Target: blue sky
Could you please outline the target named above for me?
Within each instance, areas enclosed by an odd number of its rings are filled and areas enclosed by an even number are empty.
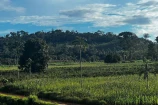
[[[23,30],[31,33],[37,31],[49,31],[52,29],[75,30],[82,32],[94,32],[98,30],[101,30],[105,32],[113,32],[117,34],[124,31],[131,31],[135,33],[140,37],[145,33],[149,33],[151,37],[149,38],[153,40],[158,34],[158,0],[1,0],[0,3],[0,35],[3,36],[10,32],[15,31]]]

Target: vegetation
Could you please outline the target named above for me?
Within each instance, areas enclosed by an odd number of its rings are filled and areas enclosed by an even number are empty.
[[[0,37],[0,63],[6,65],[13,65],[18,64],[18,60],[24,51],[24,46],[27,41],[31,39],[35,39],[36,40],[38,38],[45,41],[48,46],[48,52],[51,61],[79,61],[80,57],[80,51],[79,46],[74,46],[74,43],[71,43],[77,38],[75,37],[80,37],[85,40],[86,40],[87,46],[86,44],[86,49],[81,52],[82,57],[82,61],[94,62],[97,61],[103,61],[106,55],[113,53],[120,55],[121,59],[124,60],[131,60],[129,61],[136,60],[141,60],[145,58],[153,59],[152,58],[152,57],[157,58],[157,43],[155,43],[147,39],[149,35],[149,34],[143,38],[138,38],[137,35],[131,32],[122,32],[117,35],[112,33],[113,32],[108,32],[106,33],[98,31],[93,33],[88,32],[86,33],[80,33],[76,31],[71,31],[54,30],[46,32],[40,31],[33,33],[29,34],[28,32],[22,31],[12,32],[4,37]],[[148,50],[148,46],[151,46],[148,44],[153,44],[154,46],[154,50],[153,48]],[[33,46],[29,45],[28,44],[29,48],[33,48]],[[152,60],[156,60],[158,59],[154,59]],[[153,56],[148,56],[151,55]]]
[[[34,96],[30,95],[29,97],[25,97],[10,95],[4,94],[0,94],[0,104],[3,105],[57,105],[55,103],[47,102],[39,100],[36,96]]]
[[[86,100],[89,102],[96,100],[98,102],[102,101],[103,102],[107,103],[107,105],[112,104],[133,104],[137,105],[144,104],[158,104],[157,101],[157,92],[158,88],[157,83],[157,77],[150,75],[150,77],[149,81],[150,87],[146,89],[146,83],[143,79],[139,79],[139,75],[131,75],[127,76],[123,75],[125,76],[114,76],[104,77],[88,78],[84,78],[83,81],[83,86],[81,89],[80,84],[80,78],[76,78],[60,79],[61,78],[53,79],[46,78],[40,79],[35,79],[27,80],[16,82],[12,85],[15,89],[14,91],[19,91],[16,89],[27,91],[32,93],[29,94],[35,94],[39,96],[41,98],[57,100],[68,101],[73,101],[81,103]]]
[[[32,72],[39,72],[44,71],[48,64],[47,64],[49,60],[48,51],[48,47],[44,41],[40,39],[31,39],[27,41],[24,45],[24,49],[21,56],[20,55],[19,66],[20,64],[19,68],[23,71]]]
[[[121,59],[119,55],[115,54],[110,54],[106,55],[106,56],[104,60],[105,63],[117,63],[121,61]]]
[[[140,103],[145,104],[150,104],[154,101],[157,105],[157,94],[157,77],[151,74],[148,74],[148,81],[149,87],[146,87],[146,82],[143,78],[139,78],[138,74],[139,74],[146,64],[142,62],[138,61],[137,63],[128,63],[106,64],[98,62],[92,63],[83,63],[83,68],[82,89],[80,83],[80,73],[79,64],[73,63],[52,63],[55,67],[49,69],[46,73],[42,74],[32,74],[31,77],[24,72],[21,72],[19,80],[17,79],[17,75],[14,74],[14,71],[12,72],[13,74],[8,74],[4,72],[2,76],[8,79],[7,84],[1,87],[0,91],[7,92],[11,92],[15,94],[28,95],[37,95],[39,98],[51,100],[55,100],[69,102],[93,105],[120,104],[135,104],[139,105]],[[158,64],[154,63],[148,63],[149,66],[154,68]]]
[[[0,102],[8,104],[30,104],[38,105],[38,98],[48,100],[54,100],[91,105],[152,105],[150,104],[158,105],[158,88],[157,81],[158,77],[154,76],[158,73],[158,62],[157,64],[158,56],[158,43],[148,40],[150,34],[144,34],[144,38],[140,38],[135,34],[131,32],[122,32],[117,35],[110,32],[106,33],[100,31],[93,33],[80,33],[76,31],[72,31],[52,30],[53,31],[45,32],[41,31],[30,34],[24,31],[12,32],[4,37],[0,37],[0,55],[1,53],[0,62],[1,63],[0,70],[0,91],[5,93],[10,92],[13,94],[19,94],[22,96],[30,96],[25,99],[16,99],[6,96],[4,98],[0,96]],[[140,78],[143,73],[145,79]],[[50,103],[42,103],[46,105]],[[19,65],[18,68],[14,65]],[[158,39],[156,36],[156,42]],[[23,103],[18,103],[19,101]]]
[[[82,73],[83,77],[92,77],[103,76],[120,75],[137,74],[139,74],[140,69],[144,67],[144,64],[142,62],[132,63],[121,63],[105,64],[102,62],[95,62],[91,63],[87,62],[83,62],[82,65]],[[71,62],[72,63],[66,62],[60,62],[55,63],[50,63],[48,67],[48,70],[44,73],[40,74],[40,75],[36,73],[31,75],[31,79],[32,78],[65,78],[76,77],[80,77],[80,68],[79,63],[75,63]],[[0,77],[1,79],[5,78],[9,79],[18,80],[18,71],[6,71],[0,70],[1,77]],[[20,71],[20,75],[19,79],[22,80],[29,79],[30,77],[28,74],[28,73]]]

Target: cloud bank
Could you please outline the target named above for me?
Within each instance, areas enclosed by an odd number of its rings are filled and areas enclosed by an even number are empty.
[[[2,2],[0,2],[0,11],[10,11],[19,13],[23,13],[26,12],[26,14],[25,15],[17,16],[5,19],[0,19],[0,22],[8,22],[12,24],[30,24],[38,26],[49,26],[64,27],[64,25],[69,24],[91,23],[93,25],[90,27],[104,28],[119,27],[128,25],[132,26],[131,32],[132,31],[141,36],[145,33],[148,33],[152,35],[157,36],[158,30],[157,32],[158,26],[157,27],[158,21],[158,1],[156,0],[139,0],[136,2],[126,2],[125,5],[121,5],[113,4],[106,2],[103,0],[98,0],[98,3],[94,0],[86,0],[88,1],[82,0],[78,1],[70,0],[47,0],[44,2],[41,0],[36,0],[34,1],[28,0],[28,2],[33,3],[29,5],[43,6],[42,8],[38,8],[39,14],[34,11],[38,11],[36,10],[31,9],[33,10],[31,11],[38,15],[31,15],[29,8],[19,6],[15,6],[13,5],[13,1],[9,0],[2,0]],[[42,15],[41,13],[40,15],[40,11],[44,14]],[[36,5],[35,2],[39,2]],[[51,5],[55,6],[53,7],[49,6]]]

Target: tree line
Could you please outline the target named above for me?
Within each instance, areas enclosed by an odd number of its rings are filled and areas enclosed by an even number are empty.
[[[144,34],[144,37],[140,38],[134,33],[132,32],[122,32],[117,35],[111,32],[104,33],[103,31],[98,31],[93,33],[91,32],[82,33],[75,31],[68,31],[70,30],[63,31],[59,29],[55,30],[52,30],[47,32],[41,31],[29,34],[28,32],[23,31],[11,32],[3,37],[0,37],[0,63],[9,65],[18,64],[20,57],[24,51],[24,46],[27,41],[31,39],[38,39],[36,38],[43,40],[48,46],[48,54],[51,62],[52,61],[75,61],[73,62],[79,61],[80,57],[80,53],[79,48],[81,46],[75,46],[74,41],[75,41],[77,37],[81,37],[83,39],[86,44],[86,46],[82,48],[82,60],[91,62],[96,61],[103,61],[107,55],[112,54],[119,56],[122,61],[142,60],[149,59],[154,60],[158,60],[158,47],[157,40],[158,42],[158,37],[156,37],[156,42],[151,42],[153,41],[148,40],[149,34]],[[28,47],[28,48],[32,49],[32,47],[31,43]]]

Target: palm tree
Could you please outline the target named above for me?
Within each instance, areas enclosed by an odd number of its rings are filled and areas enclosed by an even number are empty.
[[[83,83],[82,78],[83,77],[82,74],[82,48],[85,48],[87,44],[85,41],[88,41],[84,38],[80,37],[77,36],[75,40],[74,39],[73,44],[79,46],[79,52],[80,56],[79,54],[80,60],[80,70],[81,84],[81,89],[83,87]]]

